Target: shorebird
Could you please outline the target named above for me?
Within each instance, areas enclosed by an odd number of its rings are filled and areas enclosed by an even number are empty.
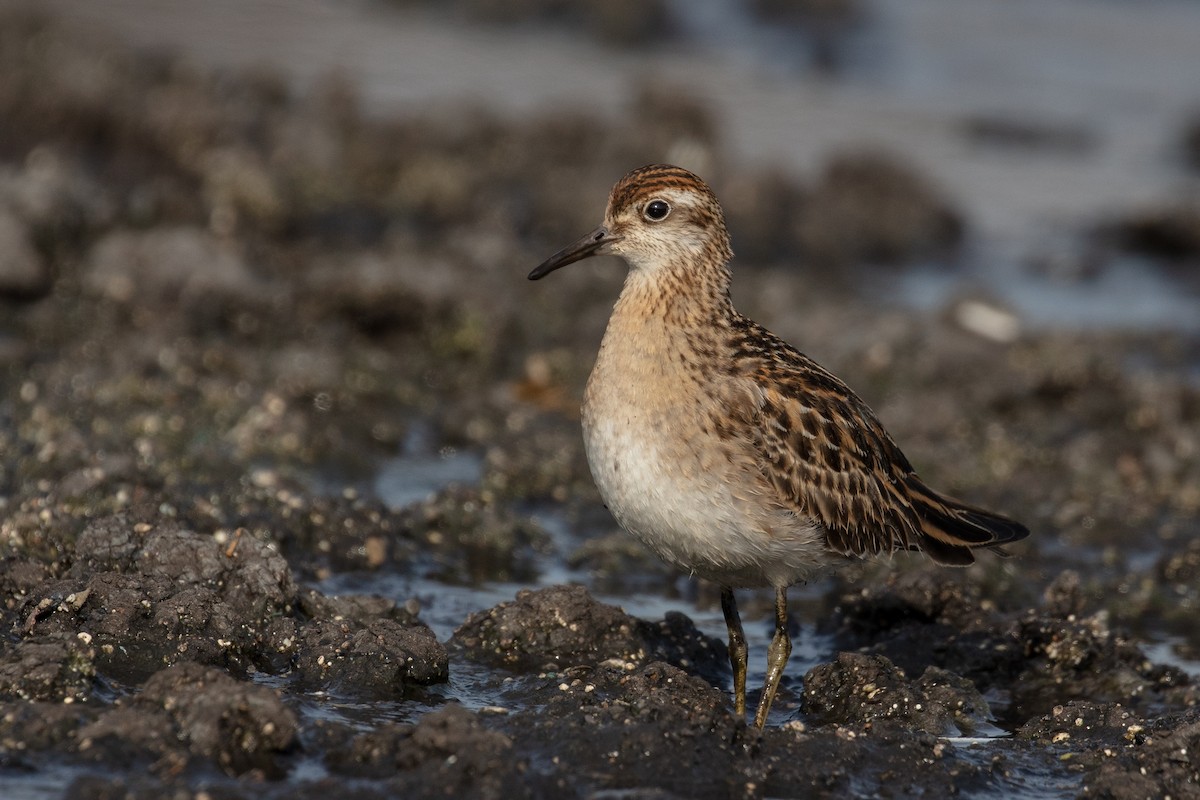
[[[787,629],[787,588],[842,560],[904,550],[922,551],[939,564],[961,566],[973,564],[975,548],[992,548],[1027,537],[1029,531],[1020,523],[934,492],[920,478],[869,407],[846,384],[787,343],[733,308],[729,292],[732,252],[721,206],[712,190],[696,175],[672,165],[650,165],[629,172],[612,188],[602,225],[538,265],[527,277],[535,281],[564,266],[598,254],[615,254],[627,261],[628,274],[609,321],[583,399],[582,422],[587,458],[596,484],[615,521],[668,563],[719,585],[728,636],[736,713],[746,715],[747,648],[733,589],[771,586],[775,591],[775,629],[755,725],[763,728],[792,648]]]

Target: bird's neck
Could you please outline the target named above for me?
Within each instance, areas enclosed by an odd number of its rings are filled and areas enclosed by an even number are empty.
[[[683,262],[660,264],[651,269],[635,268],[630,270],[614,310],[614,318],[620,317],[627,321],[639,320],[651,325],[662,324],[682,330],[708,327],[728,321],[734,313],[730,296],[730,273],[726,265],[699,270],[692,264]]]
[[[727,270],[704,276],[697,275],[693,265],[690,270],[673,269],[660,265],[651,270],[634,267],[630,272],[611,315],[585,395],[584,411],[585,427],[608,403],[646,415],[661,414],[664,425],[696,391],[695,368],[704,355],[717,354],[735,315],[729,295]]]

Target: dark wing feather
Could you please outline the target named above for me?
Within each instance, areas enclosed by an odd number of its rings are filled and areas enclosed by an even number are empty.
[[[850,556],[902,550],[922,550],[940,564],[967,565],[975,560],[971,548],[992,547],[1024,538],[1029,531],[1017,522],[939,495],[924,484],[869,407],[839,379],[754,322],[740,317],[734,326],[734,362],[755,387],[757,406],[751,413],[755,447],[762,470],[784,504],[822,523],[830,549]]]

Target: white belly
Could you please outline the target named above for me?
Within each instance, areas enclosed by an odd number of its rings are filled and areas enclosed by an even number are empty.
[[[787,586],[802,580],[825,563],[827,556],[820,531],[810,523],[780,509],[760,493],[762,482],[747,474],[746,465],[731,461],[716,443],[688,429],[686,407],[677,414],[646,413],[623,402],[620,412],[596,402],[584,414],[585,445],[591,471],[604,501],[618,523],[666,561],[680,569],[728,586]]]

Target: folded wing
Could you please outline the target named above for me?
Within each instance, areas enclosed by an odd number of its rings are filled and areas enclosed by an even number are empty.
[[[742,325],[757,328],[740,339],[744,343],[737,362],[745,366],[754,408],[746,409],[755,435],[749,443],[768,482],[784,506],[805,517],[816,519],[824,528],[830,549],[848,555],[864,555],[901,550],[921,550],[940,564],[963,566],[974,563],[973,549],[997,547],[1027,537],[1028,529],[1015,521],[938,494],[921,481],[906,458],[865,403],[837,378],[748,319]]]

